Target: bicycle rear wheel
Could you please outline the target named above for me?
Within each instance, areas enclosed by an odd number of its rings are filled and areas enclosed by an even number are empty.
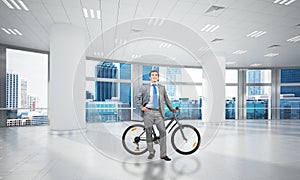
[[[194,126],[185,124],[186,125],[182,125],[182,130],[183,134],[182,135],[180,127],[177,127],[173,132],[171,138],[171,142],[174,149],[179,153],[184,155],[188,155],[193,153],[199,148],[201,141],[201,137],[199,132]],[[184,141],[184,136],[187,139],[185,140]]]
[[[144,154],[147,151],[146,134],[144,125],[139,124],[135,124],[130,126],[124,131],[124,132],[122,136],[122,144],[125,150],[131,154],[138,155]]]

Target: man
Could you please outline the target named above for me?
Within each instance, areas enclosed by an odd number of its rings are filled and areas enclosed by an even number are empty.
[[[164,86],[158,83],[159,75],[158,70],[152,70],[149,74],[151,83],[147,85],[142,86],[137,95],[136,98],[137,107],[141,109],[145,127],[146,129],[146,133],[147,145],[149,153],[148,159],[152,159],[155,155],[155,151],[153,148],[153,143],[151,138],[152,134],[152,127],[155,123],[160,135],[160,158],[170,162],[171,160],[166,154],[166,131],[164,121],[164,102],[171,111],[176,112],[176,109],[173,109],[171,104]]]

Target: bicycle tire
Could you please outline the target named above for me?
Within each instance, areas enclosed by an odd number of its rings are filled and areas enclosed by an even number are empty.
[[[139,155],[143,154],[148,150],[147,146],[146,141],[138,141],[138,143],[141,143],[142,147],[143,145],[142,149],[140,148],[136,148],[141,144],[138,144],[134,142],[136,137],[137,137],[141,134],[144,133],[144,138],[146,137],[145,128],[145,126],[141,124],[135,124],[130,126],[123,132],[122,139],[122,144],[124,149],[129,153],[135,155]],[[130,135],[133,137],[128,137],[130,136],[129,133],[137,130],[137,129],[141,132],[137,132],[136,135]],[[142,128],[142,132],[141,130]]]
[[[194,153],[199,147],[201,143],[201,137],[199,132],[195,127],[191,125],[185,124],[186,125],[182,125],[182,127],[183,131],[191,133],[189,134],[185,133],[185,136],[189,135],[190,137],[191,135],[193,136],[193,140],[190,140],[193,142],[189,142],[190,144],[186,146],[191,146],[187,149],[185,149],[182,147],[187,145],[185,144],[183,139],[180,140],[177,136],[182,136],[180,129],[180,127],[177,127],[173,132],[171,138],[171,142],[173,147],[176,151],[177,152],[183,155],[188,155]],[[185,137],[188,139],[189,141],[189,137]],[[177,140],[174,138],[178,138]],[[181,144],[177,143],[180,142]]]

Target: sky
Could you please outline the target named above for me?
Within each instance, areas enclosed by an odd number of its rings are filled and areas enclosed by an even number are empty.
[[[39,107],[44,108],[48,108],[47,101],[47,95],[48,87],[47,89],[48,79],[48,54],[35,53],[26,51],[15,50],[11,49],[7,49],[7,65],[6,63],[7,72],[15,72],[21,75],[21,79],[27,80],[27,84],[28,88],[27,93],[28,95],[37,96],[39,99]]]

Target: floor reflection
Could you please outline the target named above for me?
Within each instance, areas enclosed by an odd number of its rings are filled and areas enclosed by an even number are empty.
[[[173,158],[171,162],[167,162],[159,159],[154,160],[150,160],[147,162],[138,158],[132,157],[128,157],[124,159],[123,164],[122,166],[124,171],[133,175],[137,177],[143,177],[140,179],[147,180],[166,180],[170,179],[174,180],[179,179],[184,179],[184,176],[189,176],[200,171],[200,167],[201,167],[199,158],[195,156],[178,156],[174,158]],[[171,172],[173,173],[167,173],[166,171],[170,172],[170,170],[166,170],[166,167],[171,167]]]

